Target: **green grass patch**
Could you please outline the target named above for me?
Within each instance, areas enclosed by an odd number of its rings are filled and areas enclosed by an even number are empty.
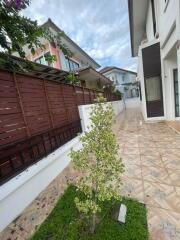
[[[104,203],[102,207],[103,209],[102,214],[106,213],[101,222],[97,226],[95,234],[93,236],[85,231],[85,224],[75,206],[74,201],[75,196],[77,196],[76,188],[73,186],[69,186],[65,193],[59,200],[57,204],[49,216],[45,221],[40,227],[31,239],[34,240],[147,240],[148,238],[147,220],[146,215],[146,209],[145,205],[131,199],[123,198],[122,201],[127,207],[126,224],[120,224],[114,216],[120,206],[120,202],[116,201],[111,201]]]

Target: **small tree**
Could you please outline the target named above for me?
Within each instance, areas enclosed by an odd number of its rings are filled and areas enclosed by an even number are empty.
[[[91,113],[91,122],[90,131],[81,136],[82,149],[76,151],[72,150],[70,155],[73,161],[74,167],[78,170],[83,172],[84,177],[76,182],[77,189],[83,192],[86,196],[85,200],[75,197],[75,203],[79,211],[91,218],[91,233],[94,233],[95,229],[96,221],[97,217],[97,213],[101,211],[100,204],[101,203],[107,200],[111,200],[113,198],[120,199],[120,188],[121,182],[120,178],[123,171],[123,165],[120,158],[118,156],[118,145],[114,134],[112,130],[113,118],[114,115],[112,106],[110,103],[104,104],[105,99],[102,97],[98,97],[94,106]]]

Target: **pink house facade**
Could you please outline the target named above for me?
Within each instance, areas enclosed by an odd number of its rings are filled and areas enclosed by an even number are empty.
[[[26,53],[26,58],[31,61],[32,61],[46,65],[49,65],[45,58],[46,55],[56,55],[56,61],[49,66],[62,70],[67,71],[73,71],[80,68],[89,67],[96,69],[100,67],[101,66],[84,51],[71,39],[65,34],[62,38],[62,43],[66,45],[70,50],[73,54],[73,58],[67,58],[63,53],[61,49],[53,43],[51,43],[47,40],[43,39],[41,40],[42,42],[45,46],[45,50],[43,51],[40,49],[36,49],[36,51],[35,55],[32,55],[30,51],[27,49],[25,49]],[[49,28],[49,29],[54,35],[61,31],[62,31],[59,27],[54,24],[51,19],[47,19],[49,20],[42,25],[43,26]]]

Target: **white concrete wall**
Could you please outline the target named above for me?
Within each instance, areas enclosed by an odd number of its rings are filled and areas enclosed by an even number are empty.
[[[164,90],[165,97],[166,119],[169,120],[174,120],[175,116],[175,108],[174,91],[174,80],[173,71],[176,67],[177,69],[177,56],[175,55],[173,56],[169,56],[169,58],[165,59],[164,62],[164,72],[165,92]]]
[[[154,33],[152,21],[152,8],[150,0],[149,2],[147,14],[146,25],[146,33],[148,41],[152,41],[154,38]]]
[[[147,119],[146,104],[145,88],[144,77],[143,67],[142,58],[142,53],[141,49],[139,49],[138,58],[138,81],[140,81],[141,89],[141,95],[142,99],[140,103],[141,111],[143,116],[145,120]]]
[[[161,42],[163,46],[166,40],[167,42],[168,35],[169,35],[171,31],[173,26],[175,25],[177,20],[178,14],[180,10],[178,7],[178,1],[180,0],[170,0],[166,1],[167,3],[163,0],[159,0],[161,1],[157,1],[157,3],[159,6],[159,14],[158,12],[159,18],[159,33],[161,37]]]
[[[1,186],[0,187],[0,232],[17,217],[21,214],[21,213],[40,193],[42,191],[62,172],[65,167],[67,167],[71,160],[68,154],[72,148],[76,149],[80,149],[82,146],[79,140],[79,137],[76,137],[55,151],[32,166],[29,167],[24,171]],[[80,111],[83,131],[85,131],[90,122],[89,119],[89,115],[92,105],[80,106]],[[123,106],[122,101],[116,101],[112,103],[116,116],[123,110]]]
[[[159,1],[154,0],[155,13],[156,21],[156,32],[159,33],[161,44],[162,42],[162,46],[166,40],[167,40],[168,36],[174,25],[174,24],[178,25],[178,16],[180,11],[179,6],[179,0],[167,0],[165,3],[165,0],[157,0]],[[155,38],[153,28],[152,19],[153,21],[152,14],[152,10],[151,1],[149,0],[148,7],[146,22],[146,34],[148,42],[150,42]]]
[[[70,157],[67,155],[72,147],[77,149],[81,147],[81,145],[79,141],[79,137],[77,137],[67,143],[32,166],[29,167],[24,171],[1,186],[0,187],[0,231],[2,230],[18,216],[40,193],[42,191],[50,184],[52,180],[56,178],[70,162]]]
[[[132,98],[128,99],[125,99],[125,104],[126,108],[139,108],[140,106],[140,99],[138,98]]]
[[[79,106],[79,110],[81,122],[82,130],[85,132],[89,131],[88,126],[92,125],[91,124],[90,115],[91,114],[93,105],[91,104],[89,105],[83,105]],[[112,105],[114,110],[115,116],[117,116],[122,112],[124,108],[124,104],[123,101],[116,101],[112,102]],[[109,104],[108,102],[107,104]]]

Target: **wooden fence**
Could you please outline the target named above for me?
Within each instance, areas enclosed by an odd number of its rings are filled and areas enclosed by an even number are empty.
[[[108,101],[119,100],[119,97],[111,94],[105,94],[102,92],[76,86],[64,84],[57,82],[24,75],[1,70],[0,73],[0,182],[2,182],[36,161],[49,153],[74,137],[77,133],[81,131],[80,121],[78,109],[78,105],[81,105],[93,103],[98,94],[102,94],[106,97]]]

